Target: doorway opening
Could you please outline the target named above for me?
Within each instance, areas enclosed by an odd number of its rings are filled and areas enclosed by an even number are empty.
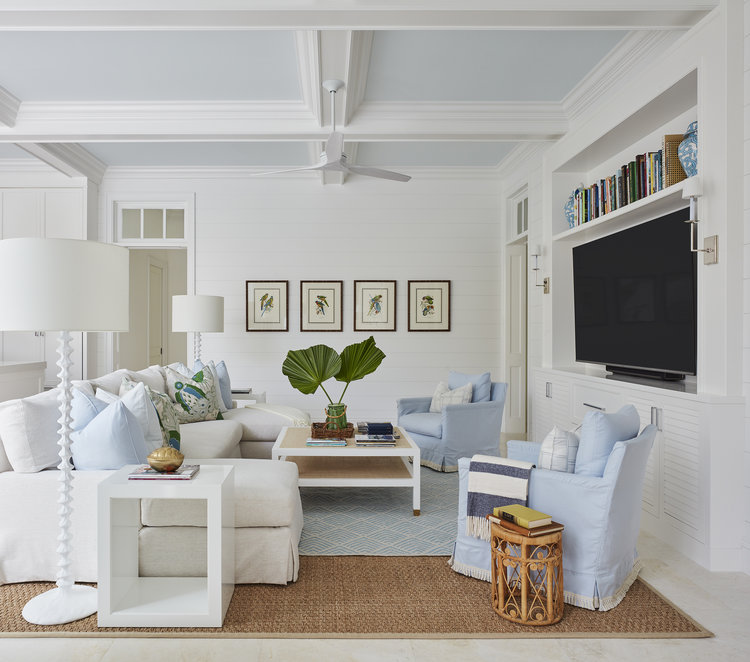
[[[130,247],[130,331],[117,334],[114,351],[114,369],[124,368],[139,370],[155,364],[164,365],[176,362],[187,362],[187,343],[185,333],[171,333],[171,306],[172,296],[187,293],[187,248],[159,249]]]

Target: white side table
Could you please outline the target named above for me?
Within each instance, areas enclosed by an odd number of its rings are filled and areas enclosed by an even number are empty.
[[[202,465],[198,474],[192,480],[128,480],[127,476],[134,469],[133,465],[123,468],[101,482],[98,487],[98,626],[105,627],[221,627],[234,590],[234,532],[233,467],[224,465]],[[138,535],[141,524],[140,498],[204,499],[207,503],[207,565],[205,577],[140,577],[138,570]],[[180,550],[174,549],[175,562],[179,564]]]

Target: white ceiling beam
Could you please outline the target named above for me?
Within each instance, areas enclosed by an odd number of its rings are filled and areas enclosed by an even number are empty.
[[[309,108],[319,127],[323,125],[323,113],[321,103],[321,72],[320,33],[314,30],[296,31],[295,36],[300,82],[303,103]]]
[[[347,67],[347,91],[345,99],[344,120],[344,126],[349,123],[364,100],[370,61],[374,32],[369,30],[363,31],[351,31],[348,54]]]
[[[329,126],[321,127],[303,102],[245,103],[97,103],[26,103],[21,104],[15,128],[0,127],[0,142],[204,141],[287,140],[324,141],[329,133]],[[568,129],[568,120],[562,105],[556,102],[370,102],[361,104],[356,114],[344,131],[346,141],[415,140],[545,140],[562,135]]]
[[[1,86],[0,89],[0,123],[11,128],[15,125],[17,116],[21,101]]]
[[[403,28],[426,29],[498,28],[643,29],[683,29],[693,25],[718,4],[718,0],[640,0],[624,3],[620,0],[570,0],[562,10],[560,0],[496,0],[412,0],[398,4],[390,0],[373,0],[357,5],[350,0],[317,0],[312,10],[309,3],[298,0],[255,0],[250,10],[244,0],[214,0],[210,2],[195,0],[130,0],[128,9],[123,11],[121,0],[78,0],[72,9],[49,10],[49,0],[24,0],[22,11],[14,7],[0,11],[0,29],[139,29],[388,29]]]
[[[70,177],[85,177],[99,185],[108,166],[79,145],[75,144],[43,143],[17,143],[17,146],[26,151],[57,170]]]

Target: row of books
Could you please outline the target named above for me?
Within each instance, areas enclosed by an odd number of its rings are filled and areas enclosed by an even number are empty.
[[[637,155],[628,163],[624,164],[612,175],[601,179],[590,186],[577,188],[573,194],[573,211],[574,227],[586,223],[666,188],[686,178],[686,175],[677,157],[677,149],[683,137],[681,134],[668,134],[663,137],[662,149]]]
[[[355,434],[355,445],[361,447],[395,447],[397,442],[398,436],[391,434]]]

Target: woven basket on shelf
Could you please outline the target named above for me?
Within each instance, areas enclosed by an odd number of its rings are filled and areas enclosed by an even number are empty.
[[[325,439],[329,438],[338,439],[345,439],[354,437],[354,425],[350,422],[345,429],[327,429],[327,423],[323,422],[316,423],[312,423],[311,434],[312,438],[319,439]]]

